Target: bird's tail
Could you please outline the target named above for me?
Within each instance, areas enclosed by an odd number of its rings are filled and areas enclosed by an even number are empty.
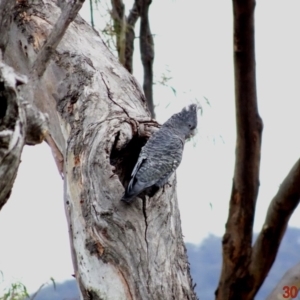
[[[121,200],[122,201],[127,202],[125,203],[130,203],[135,199],[133,198],[137,195],[135,190],[133,189],[132,184],[132,179],[125,190],[125,192]]]
[[[121,201],[125,202],[129,204],[134,200],[134,196],[136,195],[131,195],[127,193],[127,192],[126,190],[122,198],[121,197]]]

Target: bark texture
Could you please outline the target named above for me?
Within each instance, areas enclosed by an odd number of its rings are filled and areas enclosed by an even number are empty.
[[[271,202],[269,207],[264,225],[253,247],[252,242],[253,225],[256,201],[258,195],[261,139],[263,124],[258,112],[256,90],[254,27],[254,18],[255,0],[233,0],[234,24],[234,62],[237,134],[235,167],[228,219],[226,225],[226,231],[223,238],[223,264],[218,288],[216,292],[216,299],[221,300],[248,300],[253,299],[268,273],[276,257],[278,249],[289,219],[299,202],[300,198],[300,160],[296,163],[282,183],[277,194]]]
[[[228,219],[226,225],[226,231],[222,241],[223,245],[223,262],[219,286],[216,292],[216,299],[222,300],[229,299],[233,300],[247,299],[252,284],[248,277],[248,267],[251,261],[252,245],[252,234],[256,200],[258,195],[259,179],[260,151],[261,145],[262,121],[259,115],[257,105],[255,65],[254,26],[254,15],[255,1],[251,0],[242,1],[240,0],[233,0],[234,24],[234,61],[235,83],[236,115],[237,131],[236,154],[235,168],[233,182]]]
[[[46,116],[38,111],[29,103],[21,97],[17,87],[27,82],[27,78],[17,73],[9,66],[2,62],[0,50],[0,210],[7,201],[10,195],[17,173],[20,162],[21,153],[25,144],[30,145],[38,144],[42,142],[47,131],[47,121]]]
[[[125,59],[125,63],[124,65],[127,70],[131,73],[133,72],[133,61],[134,45],[135,33],[134,31],[135,25],[138,19],[140,14],[138,4],[138,0],[136,0],[133,5],[132,9],[130,10],[129,14],[126,19],[127,22],[126,27],[126,38]]]
[[[64,158],[64,177],[66,214],[68,219],[72,254],[76,277],[81,290],[83,299],[142,299],[197,299],[193,290],[180,224],[180,218],[177,202],[175,177],[151,199],[138,200],[129,206],[120,202],[124,189],[141,148],[158,125],[150,119],[145,98],[137,82],[119,63],[106,47],[98,34],[79,17],[70,25],[58,47],[54,52],[48,67],[33,92],[35,104],[43,111],[49,114],[49,127],[51,138]],[[8,39],[5,45],[5,60],[20,72],[28,74],[37,56],[59,17],[60,11],[55,1],[45,0],[43,1],[17,1],[15,7],[10,11]]]
[[[150,27],[149,14],[149,10],[152,0],[135,0],[132,8],[126,18],[124,12],[124,4],[122,0],[111,0],[112,8],[111,14],[114,24],[114,29],[116,36],[116,41],[119,60],[131,74],[133,71],[133,52],[134,54],[135,25],[139,17],[141,21],[139,38],[140,42],[140,51],[144,74],[143,88],[147,102],[152,118],[155,118],[153,98],[153,72],[154,50],[154,42]]]
[[[257,238],[253,247],[252,258],[250,266],[250,274],[253,274],[255,278],[252,293],[253,298],[266,277],[274,262],[282,239],[286,230],[290,217],[299,204],[300,198],[300,158],[295,164],[282,182],[278,191],[272,200],[268,209],[265,221],[260,233]],[[300,278],[300,272],[298,274]]]
[[[148,107],[153,117],[155,116],[154,112],[153,93],[153,72],[154,50],[154,42],[150,27],[149,14],[149,10],[152,0],[140,0],[140,15],[141,19],[140,30],[140,45],[141,59],[143,66],[144,72],[144,76],[143,87],[146,98],[147,99]]]

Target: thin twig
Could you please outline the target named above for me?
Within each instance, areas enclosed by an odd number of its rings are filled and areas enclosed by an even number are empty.
[[[94,16],[93,1],[95,0],[90,0],[90,13],[91,21],[91,25],[94,29]]]
[[[34,299],[40,291],[45,285],[47,283],[42,283],[44,284],[41,284],[37,291],[30,297],[30,300],[34,300]]]

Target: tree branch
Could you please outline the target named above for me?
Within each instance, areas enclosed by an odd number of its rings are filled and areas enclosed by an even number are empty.
[[[64,176],[64,172],[63,168],[64,164],[64,158],[62,153],[59,149],[57,145],[52,137],[50,133],[49,133],[45,135],[45,141],[49,146],[52,152],[53,157],[54,159],[59,173],[63,180]]]
[[[82,6],[85,0],[75,0],[73,1],[71,0],[66,3],[62,9],[62,12],[57,21],[45,44],[43,46],[41,50],[40,50],[32,68],[32,76],[38,78],[42,76],[46,69],[50,61],[51,57],[64,35],[70,23],[74,20]]]
[[[234,24],[234,55],[235,89],[237,133],[235,169],[228,218],[226,225],[226,230],[223,240],[223,264],[218,288],[216,292],[216,299],[222,300],[229,299],[249,299],[248,294],[252,287],[251,282],[248,277],[248,269],[251,259],[251,254],[252,232],[256,201],[258,193],[259,181],[260,150],[261,146],[262,121],[259,115],[257,105],[255,66],[254,18],[255,0],[249,0],[245,1],[237,0],[233,0]]]
[[[134,26],[139,17],[140,13],[139,11],[140,9],[139,10],[138,0],[136,0],[133,5],[132,9],[131,9],[127,18],[127,23],[132,26]]]
[[[253,247],[252,259],[250,266],[250,272],[253,276],[254,282],[254,289],[252,293],[253,297],[262,284],[264,279],[267,275],[275,259],[283,236],[285,232],[289,220],[292,214],[298,205],[300,200],[300,158],[295,164],[280,186],[279,191],[271,201],[263,227]]]
[[[69,25],[76,17],[84,2],[84,0],[71,0],[67,2],[58,1],[58,5],[59,5],[62,11],[58,19],[46,41],[42,48],[39,52],[37,57],[32,67],[31,76],[33,87],[33,89],[38,82],[38,79],[43,75],[49,63],[51,58],[57,47],[64,35]],[[45,139],[52,151],[59,173],[63,178],[63,157],[56,144],[52,137],[48,133],[45,135]],[[29,95],[33,92],[27,89],[27,94]]]
[[[34,145],[42,142],[47,131],[47,124],[45,115],[36,110],[36,108],[20,97],[17,88],[17,86],[27,82],[27,78],[16,73],[13,69],[2,62],[0,56],[0,209],[4,206],[10,195],[18,169],[20,162],[21,153],[25,144]]]
[[[116,41],[119,60],[124,67],[132,74],[133,68],[133,60],[134,44],[135,34],[134,30],[136,22],[139,17],[139,7],[138,0],[135,0],[132,9],[131,9],[127,18],[125,18],[124,11],[124,5],[122,0],[111,0],[112,7],[112,11],[111,16],[113,20],[114,24],[114,29],[116,36]]]
[[[114,25],[114,29],[116,36],[116,41],[119,60],[122,65],[124,65],[125,61],[125,27],[124,4],[122,0],[111,0],[112,8],[111,16],[113,20]]]
[[[147,204],[147,240],[151,239],[151,243],[145,244],[145,222],[140,200],[130,207],[126,207],[119,201],[124,191],[124,183],[127,179],[120,175],[130,173],[140,150],[146,140],[133,132],[132,121],[137,124],[136,131],[140,131],[139,120],[150,121],[141,90],[131,74],[124,70],[93,29],[78,17],[77,27],[71,26],[55,54],[55,59],[49,65],[33,94],[37,104],[49,114],[51,135],[65,156],[64,177],[64,197],[68,219],[73,259],[76,277],[84,299],[141,299],[145,300],[160,299],[196,299],[183,242],[177,201],[175,175],[170,180],[170,184],[152,201]],[[34,35],[43,38],[60,13],[54,0],[43,0],[28,4],[24,9],[31,12],[31,17],[26,22],[18,22],[19,14],[13,21],[9,34],[9,42],[5,58],[26,73],[30,73],[29,62],[35,59],[35,44],[27,38]],[[22,48],[17,41],[22,40]],[[26,45],[26,55],[22,55]]]
[[[22,126],[27,121],[23,110],[19,108],[20,104],[20,100],[17,93],[16,84],[16,75],[12,68],[9,67],[0,61],[0,209],[4,206],[10,195],[13,184],[16,176],[20,161],[20,158],[25,141],[26,129]]]
[[[134,31],[135,25],[140,15],[138,4],[138,0],[135,0],[132,9],[131,9],[126,21],[126,35],[125,56],[125,60],[124,65],[127,70],[132,74],[133,70],[133,59],[134,45],[135,33]]]
[[[90,0],[90,9],[91,21],[91,25],[94,29],[94,19],[93,12],[94,14],[93,4],[93,0]]]
[[[144,75],[143,88],[148,105],[148,107],[151,113],[152,118],[155,118],[154,108],[153,101],[153,71],[154,49],[154,43],[152,34],[150,28],[148,13],[149,13],[149,7],[152,1],[150,0],[140,0],[140,15],[141,19],[140,32],[140,46],[141,58],[144,70]]]
[[[112,6],[112,15],[116,37],[117,48],[119,60],[124,67],[132,74],[133,68],[133,63],[134,41],[135,35],[134,28],[139,16],[141,17],[140,36],[140,50],[144,73],[143,88],[147,102],[152,118],[155,117],[153,101],[153,71],[154,49],[154,43],[150,28],[148,13],[149,13],[149,7],[152,1],[146,0],[135,0],[132,8],[126,20],[124,17],[124,5],[122,0],[111,0]]]

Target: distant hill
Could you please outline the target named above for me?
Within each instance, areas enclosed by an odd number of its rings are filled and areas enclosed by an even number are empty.
[[[193,279],[196,284],[196,290],[197,294],[201,300],[207,300],[214,299],[214,293],[216,289],[219,278],[221,267],[221,238],[211,235],[203,241],[200,245],[186,244]],[[300,229],[296,228],[288,228],[281,244],[277,258],[269,274],[255,299],[258,300],[264,300],[272,290],[286,271],[300,261]],[[79,292],[75,280],[70,280],[63,283],[57,283],[56,289],[51,285],[42,289],[35,298],[35,300],[79,300]]]
[[[195,289],[200,300],[207,300],[214,299],[214,293],[217,287],[218,282],[221,270],[221,238],[212,235],[207,238],[198,246],[191,244],[186,244],[191,269],[191,273],[195,283],[197,284]],[[277,284],[285,272],[300,261],[300,229],[289,227],[283,239],[276,259],[269,274],[259,292],[255,298],[257,300],[264,300]],[[258,235],[255,235],[255,240]]]
[[[75,279],[73,280],[69,280],[62,283],[56,283],[55,285],[55,289],[52,284],[48,286],[47,286],[40,290],[34,299],[35,300],[80,300],[79,291]]]

